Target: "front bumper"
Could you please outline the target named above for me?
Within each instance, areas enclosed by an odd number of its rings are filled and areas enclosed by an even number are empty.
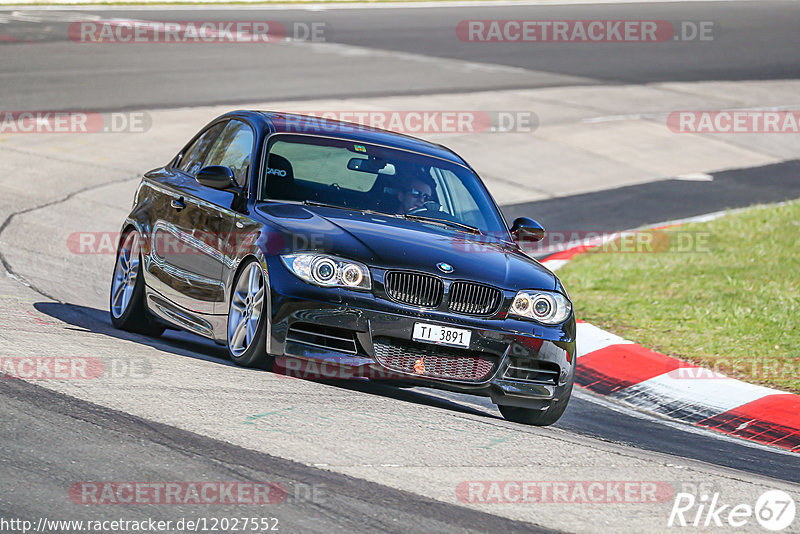
[[[504,313],[490,318],[468,316],[400,304],[381,297],[382,271],[373,271],[374,291],[366,292],[334,288],[322,288],[303,282],[287,271],[278,258],[269,258],[267,262],[271,294],[271,313],[269,351],[286,371],[297,376],[329,378],[368,378],[438,388],[490,397],[497,404],[540,408],[568,393],[572,386],[575,370],[575,316],[558,326],[547,326],[506,317]],[[400,346],[413,356],[418,349],[422,355],[439,352],[491,363],[491,371],[479,376],[436,376],[389,364],[382,351],[387,344]],[[459,349],[412,341],[413,327],[419,322],[469,329],[472,333],[469,349]],[[340,332],[352,332],[355,340],[354,350],[344,350],[316,343],[299,342],[294,332],[311,329],[312,325],[316,328],[326,328],[337,337],[348,337]],[[519,367],[541,369],[541,373],[525,374],[526,379],[520,379]]]

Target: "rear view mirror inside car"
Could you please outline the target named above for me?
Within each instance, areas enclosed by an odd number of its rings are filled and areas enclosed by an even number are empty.
[[[370,157],[368,158],[351,158],[348,162],[348,169],[361,172],[376,174],[378,173],[390,175],[395,175],[395,170],[394,165],[381,158]]]

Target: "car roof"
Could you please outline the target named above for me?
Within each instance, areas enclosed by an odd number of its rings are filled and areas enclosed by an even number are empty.
[[[416,152],[436,157],[471,168],[462,158],[446,147],[414,137],[354,123],[291,113],[267,111],[242,111],[233,113],[240,115],[257,116],[269,125],[272,132],[279,133],[288,133],[302,135],[314,135],[327,136],[359,142],[382,145]]]

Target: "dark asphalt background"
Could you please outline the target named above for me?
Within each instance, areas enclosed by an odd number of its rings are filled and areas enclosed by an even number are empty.
[[[278,532],[324,532],[348,534],[354,532],[423,533],[548,532],[552,530],[436,501],[355,478],[318,469],[243,448],[95,405],[19,380],[0,380],[0,420],[3,430],[3,454],[0,458],[0,474],[5,486],[0,495],[0,517],[37,521],[42,516],[52,520],[141,520],[151,518],[159,521],[207,518],[277,518]],[[107,480],[163,482],[190,481],[250,482],[279,485],[285,492],[285,501],[268,505],[204,505],[158,504],[114,506],[77,504],[65,498],[75,481],[94,482]]]
[[[533,217],[545,227],[562,232],[577,231],[606,232],[619,231],[751,205],[784,201],[800,198],[800,161],[794,160],[770,165],[712,173],[712,181],[690,181],[670,179],[577,195],[504,206],[503,214],[509,222],[518,217]]]
[[[800,483],[800,456],[766,448],[749,446],[741,440],[727,437],[713,438],[711,433],[685,424],[666,425],[660,416],[642,417],[620,409],[612,402],[587,391],[585,396],[573,396],[566,412],[554,427],[610,442],[699,460],[733,469],[793,482]],[[425,388],[403,389],[382,384],[342,380],[325,382],[339,387],[357,390],[369,395],[385,396],[408,402],[433,406],[443,409],[478,414],[485,417],[503,419],[489,399]],[[132,337],[149,344],[150,338],[118,331],[111,326],[107,311],[81,306],[48,302],[34,304],[37,311],[84,330],[128,339]],[[165,343],[178,354],[194,353],[205,361],[211,359],[227,365],[226,350],[198,336],[176,331],[167,331],[159,340],[159,347]],[[46,395],[49,391],[38,388],[29,394],[33,397]]]
[[[449,8],[304,10],[210,9],[70,11],[65,15],[43,12],[44,24],[14,20],[0,26],[0,109],[76,109],[99,110],[170,107],[316,97],[349,97],[587,84],[611,84],[677,81],[789,79],[800,74],[800,10],[795,2],[759,0],[750,2],[540,6],[494,6]],[[534,70],[526,75],[516,71],[477,71],[466,73],[433,70],[424,62],[398,62],[394,58],[336,54],[293,45],[267,44],[90,44],[70,42],[67,31],[70,22],[85,20],[85,14],[108,18],[160,21],[278,21],[290,29],[294,23],[324,23],[326,41],[382,51],[418,54],[423,57],[446,58]],[[714,25],[713,41],[650,43],[462,43],[454,30],[460,21],[485,19],[592,20],[665,20],[673,23],[711,21]]]

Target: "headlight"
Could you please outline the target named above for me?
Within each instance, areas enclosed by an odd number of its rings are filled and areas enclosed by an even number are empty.
[[[532,319],[545,324],[559,324],[566,320],[569,316],[572,310],[572,305],[568,298],[559,293],[536,290],[526,290],[518,292],[513,301],[508,314],[528,319]]]
[[[282,261],[289,271],[306,282],[325,287],[342,287],[354,289],[371,290],[371,278],[368,268],[363,264],[329,255],[314,253],[296,253],[281,256]]]

